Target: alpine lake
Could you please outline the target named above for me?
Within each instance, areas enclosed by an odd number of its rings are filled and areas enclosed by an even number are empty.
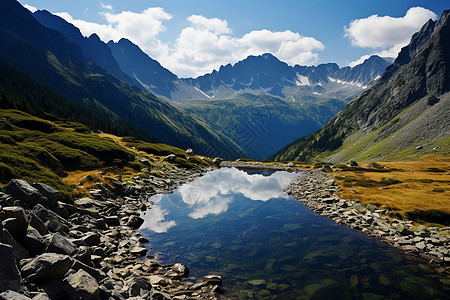
[[[140,232],[151,241],[150,254],[155,255],[162,264],[180,262],[190,267],[190,280],[209,274],[222,275],[227,297],[231,299],[450,299],[450,283],[448,279],[442,278],[433,266],[413,260],[397,249],[379,240],[345,226],[336,224],[331,220],[313,212],[283,191],[299,174],[284,172],[252,171],[233,168],[222,168],[207,173],[202,177],[180,187],[171,194],[154,196],[149,199],[156,204],[141,215],[145,220]]]

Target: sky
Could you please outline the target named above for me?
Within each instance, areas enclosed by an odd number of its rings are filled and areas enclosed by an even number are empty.
[[[217,70],[222,65],[233,64],[251,55],[259,55],[269,52],[290,65],[316,65],[322,63],[336,62],[340,67],[349,65],[354,66],[373,54],[388,57],[396,57],[401,47],[407,45],[413,33],[417,32],[426,21],[438,19],[445,9],[450,9],[450,2],[446,0],[379,0],[375,1],[349,0],[260,0],[256,1],[244,0],[134,0],[130,1],[108,0],[19,0],[28,10],[45,9],[62,17],[79,28],[84,36],[88,36],[95,32],[105,43],[111,40],[116,42],[122,38],[127,38],[137,45],[152,58],[157,60],[165,67],[180,77],[196,77]]]

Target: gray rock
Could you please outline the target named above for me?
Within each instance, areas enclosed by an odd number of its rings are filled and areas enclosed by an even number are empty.
[[[68,233],[69,229],[67,225],[67,221],[62,218],[54,212],[45,208],[45,207],[40,204],[38,204],[33,208],[33,212],[37,217],[43,221],[47,229],[52,232],[60,232],[62,231]]]
[[[220,166],[223,161],[223,159],[218,157],[215,157],[213,160],[213,164],[217,166],[217,167],[221,167]]]
[[[120,221],[118,217],[116,216],[107,216],[109,217],[105,217],[105,222],[110,226],[118,226],[120,225]]]
[[[131,247],[130,252],[132,255],[136,255],[143,256],[148,252],[148,249],[144,247],[137,245],[133,247]]]
[[[10,290],[6,290],[6,291],[1,293],[0,296],[0,300],[30,300],[32,299],[28,297],[15,291]]]
[[[88,273],[98,281],[100,282],[102,280],[106,278],[106,274],[101,271],[98,270],[93,268],[93,267],[87,265],[75,259],[72,267],[70,268],[75,271],[83,270]]]
[[[135,277],[131,278],[124,283],[128,286],[129,286],[128,293],[129,296],[132,297],[140,296],[151,291],[152,287],[149,281],[144,278],[138,277]]]
[[[90,233],[81,239],[85,244],[87,246],[96,246],[100,244],[100,235],[97,233]]]
[[[100,294],[100,287],[98,283],[95,278],[88,273],[82,269],[80,269],[75,273],[71,274],[64,279],[64,283],[66,283],[66,292],[71,295],[72,299],[87,300],[94,299],[98,299]]]
[[[3,207],[3,211],[6,218],[2,223],[4,228],[6,228],[17,241],[21,239],[25,236],[28,227],[28,223],[25,212],[23,208],[18,206],[14,206],[12,207]]]
[[[183,264],[179,263],[174,263],[176,264],[170,265],[169,266],[168,271],[166,275],[170,277],[177,277],[186,278],[188,277],[190,272],[187,266]]]
[[[102,218],[97,218],[99,219],[95,219],[91,221],[91,222],[94,227],[95,228],[101,230],[106,230],[107,228],[105,220]]]
[[[333,168],[332,170],[331,166],[327,165],[324,165],[321,170],[324,172],[328,173],[333,172]]]
[[[39,293],[35,295],[32,299],[33,300],[51,300],[49,296],[45,293]]]
[[[46,250],[46,246],[47,246],[44,239],[40,233],[36,230],[36,229],[33,228],[29,229],[26,235],[23,239],[22,243],[27,250],[29,251],[30,255],[35,256],[41,254]]]
[[[54,210],[56,214],[63,218],[63,219],[68,220],[70,216],[69,213],[63,205],[60,205],[59,202],[56,206]]]
[[[189,155],[194,155],[194,153],[193,149],[189,148],[186,150],[186,154]]]
[[[130,227],[134,229],[138,229],[144,222],[144,219],[138,216],[134,215],[130,216],[127,223],[126,222],[126,226]]]
[[[70,269],[73,263],[69,256],[60,254],[52,253],[44,253],[32,259],[24,259],[20,261],[20,268],[22,277],[26,278],[27,281],[32,282],[40,283],[49,281],[53,279],[62,278],[65,273]]]
[[[349,160],[349,165],[353,167],[355,167],[359,166],[357,162],[353,160],[351,160],[350,162]]]
[[[170,154],[164,158],[163,161],[171,162],[175,161],[176,157],[174,154]]]
[[[369,167],[380,169],[382,169],[386,168],[386,166],[379,164],[375,162],[371,162],[369,165]]]
[[[68,239],[59,233],[55,233],[51,238],[46,250],[46,252],[50,252],[62,254],[72,255],[76,253],[77,252],[77,248],[75,244],[73,243]]]
[[[34,183],[33,182],[32,187],[36,188],[42,195],[48,199],[48,205],[52,210],[55,206],[57,201],[60,196],[60,192],[56,190],[48,185],[41,183]]]
[[[23,201],[26,204],[27,208],[33,208],[43,196],[37,189],[33,187],[24,180],[20,179],[12,179],[5,188],[5,192],[13,197],[14,199]]]
[[[8,289],[13,291],[20,292],[21,290],[21,280],[16,262],[14,251],[12,246],[0,243],[0,264],[1,268],[0,277],[0,291],[4,291]]]
[[[30,212],[28,216],[29,221],[29,225],[35,229],[43,236],[48,234],[49,232],[43,221],[32,212]]]

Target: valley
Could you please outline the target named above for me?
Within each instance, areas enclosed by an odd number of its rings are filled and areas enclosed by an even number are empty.
[[[167,14],[162,7],[149,8],[140,15],[102,2],[100,15],[109,25],[75,19],[66,13],[52,12],[13,0],[3,0],[0,12],[0,221],[0,299],[325,299],[334,294],[333,299],[446,299],[450,289],[450,10],[442,10],[440,17],[423,7],[411,7],[403,18],[373,15],[342,25],[343,36],[351,46],[374,50],[346,66],[320,61],[318,52],[331,53],[319,40],[287,30],[276,32],[264,29],[237,37],[226,20],[192,15],[184,21],[189,23],[171,43],[157,38],[172,29],[161,24],[179,16]],[[369,21],[413,24],[411,15],[418,12],[427,17],[392,58],[397,43],[388,47],[407,27],[393,31],[377,44],[365,44],[356,30]],[[218,54],[230,57],[198,75],[203,63]],[[166,67],[175,60],[181,63],[174,68],[196,75],[180,77]],[[202,57],[188,51],[190,46],[211,49]],[[136,32],[145,29],[150,40],[143,44]],[[122,18],[143,28],[123,27]],[[191,45],[181,43],[187,33],[192,34]],[[376,41],[371,30],[364,33]],[[160,53],[156,60],[147,53]],[[277,52],[270,47],[281,42]],[[190,68],[180,62],[191,60]]]

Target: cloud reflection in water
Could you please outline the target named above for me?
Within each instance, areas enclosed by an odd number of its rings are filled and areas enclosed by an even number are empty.
[[[159,233],[165,232],[177,224],[174,220],[164,220],[169,213],[167,209],[163,209],[160,202],[164,197],[168,197],[174,205],[181,207],[188,207],[188,216],[194,219],[199,219],[211,214],[217,215],[227,211],[230,205],[233,201],[235,195],[241,194],[249,199],[257,201],[265,201],[276,198],[288,198],[288,195],[283,191],[294,178],[299,176],[298,174],[285,172],[276,172],[268,176],[257,174],[250,175],[243,171],[233,168],[222,168],[206,174],[202,177],[180,187],[173,194],[167,195],[156,195],[149,199],[156,204],[142,216],[145,220],[143,227],[152,231]]]

